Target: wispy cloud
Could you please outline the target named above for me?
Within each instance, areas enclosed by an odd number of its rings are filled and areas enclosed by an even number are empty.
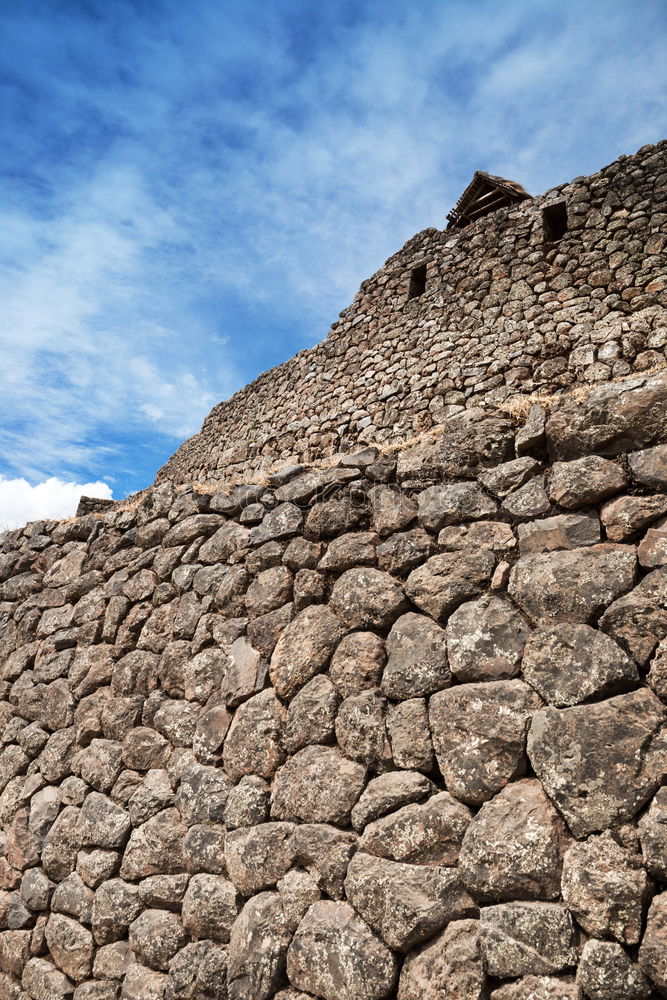
[[[361,281],[418,228],[438,224],[478,166],[511,176],[537,192],[662,137],[667,83],[664,47],[667,12],[663,0],[561,0],[490,2],[422,0],[408,6],[395,0],[338,0],[318,8],[307,1],[195,0],[185,7],[174,0],[58,5],[28,0],[3,12],[6,142],[0,154],[4,188],[12,193],[0,215],[3,244],[0,399],[0,471],[11,477],[113,480],[118,495],[143,486],[181,438],[196,430],[209,408],[265,368],[320,339]]]

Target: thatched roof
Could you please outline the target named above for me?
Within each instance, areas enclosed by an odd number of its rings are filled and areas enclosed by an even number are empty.
[[[461,228],[473,221],[499,209],[532,198],[519,183],[481,171],[476,171],[471,181],[447,217],[449,221],[447,228]]]

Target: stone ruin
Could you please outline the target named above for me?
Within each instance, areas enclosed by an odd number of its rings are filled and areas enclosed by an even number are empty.
[[[456,231],[420,233],[368,283],[324,344],[293,359],[218,407],[141,495],[64,521],[38,521],[3,537],[0,560],[0,1000],[645,1000],[667,996],[667,549],[667,142],[539,198],[510,206]],[[542,209],[564,202],[568,229],[552,242],[548,222]]]

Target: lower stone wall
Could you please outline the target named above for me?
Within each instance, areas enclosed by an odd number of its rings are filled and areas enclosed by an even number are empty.
[[[309,1000],[527,1000],[667,997],[667,372],[607,384],[544,411],[537,405],[519,429],[506,415],[470,409],[449,417],[443,432],[390,455],[369,448],[331,468],[277,472],[269,483],[213,494],[165,482],[134,503],[62,522],[38,522],[5,536],[0,554],[0,997],[10,1000]]]

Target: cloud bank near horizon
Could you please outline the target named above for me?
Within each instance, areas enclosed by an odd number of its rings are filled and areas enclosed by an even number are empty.
[[[145,486],[181,439],[196,431],[210,408],[262,371],[323,338],[334,316],[351,300],[359,284],[417,230],[439,225],[477,167],[514,178],[536,193],[662,137],[667,80],[664,46],[667,11],[662,0],[537,1],[532,4],[423,0],[407,7],[396,0],[339,0],[320,9],[305,1],[194,0],[186,7],[173,1],[53,4],[30,0],[3,13],[3,98],[7,139],[0,153],[6,199],[0,214],[3,313],[0,330],[0,475],[34,484],[55,477],[64,481],[107,480],[118,497]]]
[[[112,492],[108,484],[100,481],[83,483],[66,482],[55,477],[51,477],[44,481],[33,486],[24,478],[8,479],[0,475],[0,533],[19,527],[30,521],[45,519],[61,519],[73,516],[82,495],[112,500]]]

